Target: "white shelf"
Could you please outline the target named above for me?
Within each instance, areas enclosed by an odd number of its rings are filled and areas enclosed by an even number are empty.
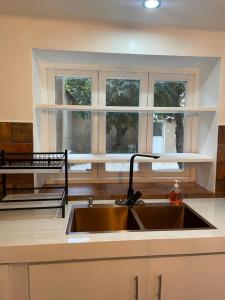
[[[5,196],[5,197],[1,200],[5,202],[10,201],[21,201],[21,202],[29,200],[58,200],[62,201],[62,193],[52,193],[43,192],[39,193],[35,193],[17,194],[9,194]]]
[[[0,202],[0,209],[5,210],[25,209],[33,209],[38,208],[36,209],[45,208],[59,208],[58,206],[62,205],[62,200],[53,200],[51,201],[44,201],[46,202],[41,201],[29,202],[30,201],[24,202],[23,201],[17,202]]]
[[[212,112],[216,112],[216,108],[214,107],[140,107],[142,106],[137,107],[133,107],[111,106],[99,106],[77,105],[59,105],[41,104],[37,104],[35,107],[36,109],[54,111],[60,111],[64,110],[71,111],[82,111],[103,112],[150,112],[155,113],[153,112],[172,113],[199,113]]]
[[[206,155],[203,155],[195,153],[168,153],[166,154],[159,154],[160,158],[156,159],[144,157],[137,157],[135,158],[135,162],[158,162],[156,163],[163,162],[191,162],[195,163],[202,162],[214,162],[214,158]],[[100,154],[96,155],[92,154],[70,154],[68,159],[69,163],[111,163],[126,163],[130,161],[130,156],[131,158],[132,154]]]
[[[0,174],[35,174],[40,173],[38,174],[53,173],[59,173],[63,171],[64,169],[65,168],[56,169],[50,168],[42,169],[28,168],[24,169],[20,168],[2,168],[4,167],[0,168]]]

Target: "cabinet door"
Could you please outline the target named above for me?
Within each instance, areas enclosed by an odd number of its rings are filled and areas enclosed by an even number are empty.
[[[7,265],[0,265],[0,299],[3,300],[10,300],[10,285],[9,266]]]
[[[188,256],[164,258],[150,259],[148,261],[147,299],[150,300],[204,300],[225,300],[225,284],[224,280],[225,276],[225,255],[202,255],[200,256]]]
[[[64,299],[69,300],[135,300],[146,300],[146,275],[147,263],[146,259],[132,259],[128,260],[116,260],[100,261],[78,262],[59,263],[47,264],[31,265],[29,269],[30,287],[30,300],[60,300]]]

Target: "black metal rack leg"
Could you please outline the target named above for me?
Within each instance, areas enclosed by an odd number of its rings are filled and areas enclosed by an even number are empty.
[[[6,182],[6,175],[4,174],[2,174],[2,178],[3,192],[3,197],[5,197],[7,193]]]
[[[65,218],[65,204],[62,208],[62,218]]]

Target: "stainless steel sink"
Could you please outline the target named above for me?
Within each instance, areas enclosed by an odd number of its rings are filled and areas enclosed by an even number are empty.
[[[205,229],[216,228],[188,206],[184,204],[180,206],[172,206],[169,204],[151,204],[147,206],[137,207],[132,208],[137,215],[146,230],[163,230],[184,229]]]
[[[93,205],[91,208],[87,207],[73,207],[71,211],[72,212],[69,219],[67,231],[72,232],[103,232],[110,231],[133,230],[139,230],[140,228],[137,222],[135,217],[132,212],[128,207],[112,206]]]
[[[172,206],[168,204],[161,203],[157,204],[147,204],[143,206],[136,206],[132,207],[109,205],[93,205],[93,207],[82,206],[72,206],[67,228],[67,233],[80,232],[103,232],[120,231],[124,230],[129,231],[139,231],[162,230],[174,230],[197,229],[213,229],[215,227],[185,204],[178,206]]]

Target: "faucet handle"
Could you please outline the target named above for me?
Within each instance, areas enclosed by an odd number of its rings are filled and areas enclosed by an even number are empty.
[[[93,207],[93,198],[91,197],[89,198],[88,199],[88,207]]]
[[[137,200],[142,196],[142,193],[139,191],[138,191],[134,194],[129,196],[127,200],[128,205],[132,205],[136,204]]]
[[[118,205],[127,205],[127,200],[125,199],[117,199],[116,201],[115,199],[115,204]]]

